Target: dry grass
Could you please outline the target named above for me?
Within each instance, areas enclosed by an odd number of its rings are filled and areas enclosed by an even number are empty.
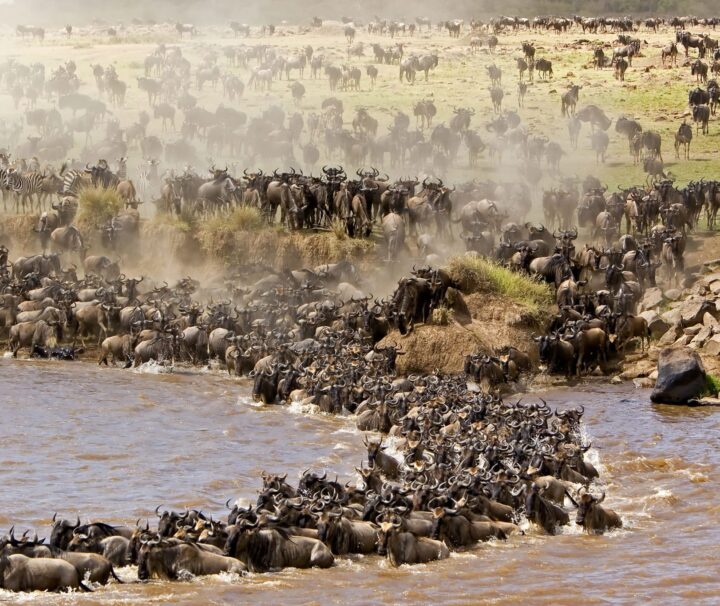
[[[78,197],[79,209],[78,207],[77,223],[81,228],[94,229],[101,227],[117,215],[121,210],[123,206],[122,200],[115,189],[108,189],[101,187],[88,187],[81,190]]]
[[[330,229],[334,236],[339,240],[344,240],[348,237],[346,228],[346,224],[339,217],[334,217],[331,222]]]
[[[37,227],[39,217],[36,215],[4,215],[0,217],[0,244],[5,245],[11,250],[11,259],[24,254],[34,254],[39,252],[39,243],[37,234],[32,230]]]
[[[529,311],[524,305],[514,303],[506,297],[477,293],[465,297],[473,322],[464,326],[453,321],[452,314],[447,317],[447,325],[436,325],[437,320],[444,321],[442,310],[438,318],[433,314],[432,324],[416,325],[414,330],[404,338],[395,329],[381,342],[381,346],[392,343],[401,346],[406,355],[398,357],[398,371],[403,374],[418,372],[428,373],[437,370],[447,373],[462,373],[465,355],[478,352],[494,353],[512,345],[536,357],[537,349],[532,340],[530,330],[525,324],[518,324],[518,320]]]
[[[179,216],[172,214],[157,212],[150,221],[150,223],[158,226],[166,226],[184,233],[189,233],[195,231],[197,228],[197,221],[195,216],[191,213],[183,209],[183,210]]]
[[[526,307],[531,311],[542,310],[552,303],[552,294],[548,285],[537,282],[525,275],[511,271],[504,267],[485,258],[477,256],[464,255],[452,258],[449,263],[449,270],[451,275],[459,284],[463,293],[487,293],[506,297],[514,302]]]
[[[271,265],[279,269],[292,269],[334,262],[345,259],[356,260],[365,256],[374,250],[374,245],[371,241],[351,238],[339,238],[332,232],[315,233],[299,232],[288,232],[265,224],[259,212],[252,208],[238,208],[228,217],[212,218],[200,224],[197,230],[198,239],[204,252],[210,257],[224,262],[261,263]]]

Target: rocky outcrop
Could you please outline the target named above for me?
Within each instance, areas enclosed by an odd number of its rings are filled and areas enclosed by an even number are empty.
[[[705,388],[706,382],[706,373],[702,362],[699,356],[694,350],[687,348],[668,349],[661,351],[658,361],[658,374],[656,384],[651,396],[651,400],[656,403],[677,404],[685,404],[699,396]]]

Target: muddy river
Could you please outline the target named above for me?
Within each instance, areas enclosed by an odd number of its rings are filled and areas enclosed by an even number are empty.
[[[630,386],[594,385],[542,394],[552,407],[584,404],[587,438],[595,444],[589,455],[599,467],[608,495],[605,503],[623,516],[624,530],[599,537],[584,536],[573,526],[554,538],[531,532],[503,543],[485,544],[433,564],[393,569],[379,556],[339,559],[335,568],[237,577],[224,575],[179,583],[133,583],[135,568],[118,571],[130,584],[104,586],[92,594],[18,595],[0,591],[0,603],[61,604],[324,604],[600,604],[720,604],[720,409],[694,409],[650,405],[648,393]],[[14,523],[17,529],[36,528],[43,537],[56,510],[64,516],[133,524],[137,518],[152,517],[157,504],[169,508],[195,507],[217,516],[225,515],[225,501],[231,497],[254,498],[261,470],[288,473],[297,479],[307,467],[332,470],[350,480],[365,451],[352,418],[332,418],[283,407],[258,408],[248,400],[249,386],[230,379],[219,372],[161,372],[153,366],[139,371],[101,370],[92,364],[1,360],[0,370],[0,533]]]

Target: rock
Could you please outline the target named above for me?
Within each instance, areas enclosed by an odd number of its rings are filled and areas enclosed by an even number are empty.
[[[702,278],[703,282],[707,284],[711,284],[711,283],[716,281],[720,281],[720,272],[714,272],[704,275]]]
[[[669,329],[669,324],[664,321],[656,311],[652,310],[648,310],[640,313],[639,315],[647,321],[649,330],[653,339],[660,338]]]
[[[652,388],[654,383],[652,380],[646,377],[641,378],[637,378],[633,380],[633,383],[636,388]]]
[[[672,301],[676,301],[680,299],[682,296],[682,292],[678,289],[669,289],[664,292],[664,294],[665,298]]]
[[[679,325],[681,318],[681,310],[678,308],[669,310],[661,314],[661,319],[667,324],[671,326]]]
[[[703,327],[703,326],[699,324],[695,324],[697,325],[689,326],[683,329],[683,333],[687,335],[693,336],[693,337],[699,333]]]
[[[611,379],[611,384],[620,384],[624,381],[619,377],[621,376],[616,376]]]
[[[648,376],[648,378],[654,382],[656,381],[658,376],[658,372],[657,369],[654,369]]]
[[[693,406],[720,406],[720,398],[706,397],[699,399],[694,399],[688,402],[688,405]]]
[[[684,326],[690,326],[701,322],[705,312],[712,310],[715,311],[716,309],[715,303],[704,299],[688,299],[679,309],[682,322]]]
[[[720,332],[720,322],[714,316],[707,312],[703,315],[703,325],[713,328],[713,332]]]
[[[689,335],[685,335],[683,334],[673,343],[673,347],[686,347],[692,341],[693,337]]]
[[[710,284],[710,291],[715,295],[716,295],[720,294],[720,280],[716,280]]]
[[[685,404],[690,400],[697,397],[705,388],[706,378],[705,370],[699,355],[695,352],[687,348],[672,349],[666,348],[660,354],[658,362],[658,377],[651,395],[651,401],[656,403]]]
[[[645,310],[651,309],[659,305],[663,302],[663,294],[661,289],[657,287],[653,287],[646,290],[642,300],[642,305]]]
[[[690,342],[690,346],[695,348],[699,348],[703,346],[705,342],[712,336],[713,332],[712,327],[697,325],[701,328],[692,339]]]
[[[666,347],[672,345],[678,337],[680,337],[683,333],[682,329],[681,329],[676,325],[672,325],[668,330],[658,341],[658,346],[662,347]]]
[[[715,334],[708,339],[704,344],[703,349],[703,353],[710,355],[716,355],[720,354],[720,334]]]

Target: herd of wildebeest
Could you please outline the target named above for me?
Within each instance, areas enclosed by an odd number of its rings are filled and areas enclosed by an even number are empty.
[[[191,66],[179,48],[160,47],[145,60],[146,75],[138,80],[157,119],[174,129],[174,99],[183,115],[182,138],[171,144],[146,134],[149,113],[125,129],[108,117],[106,139],[85,149],[84,158],[120,158],[113,169],[107,161],[64,163],[56,172],[46,163],[64,161],[78,131],[90,139],[98,121],[108,112],[103,102],[80,93],[75,64],[60,66],[46,82],[43,66],[7,61],[0,69],[0,85],[33,106],[43,93],[57,98],[57,108],[28,110],[27,120],[40,134],[0,154],[3,203],[37,215],[38,254],[12,258],[8,247],[0,243],[0,326],[13,356],[25,347],[33,357],[73,360],[90,345],[97,346],[99,364],[220,364],[231,375],[252,378],[252,398],[269,405],[297,402],[327,414],[352,414],[359,430],[373,432],[355,485],[307,469],[293,486],[284,475],[262,474],[263,486],[255,504],[232,503],[225,521],[196,510],[169,511],[158,505],[156,527],[141,519],[132,527],[54,517],[49,541],[12,529],[0,539],[0,588],[20,591],[83,588],[107,583],[116,566],[137,565],[138,578],[173,580],[222,572],[262,573],[286,568],[331,567],[337,556],[378,553],[396,566],[447,558],[452,550],[523,533],[524,521],[551,535],[574,520],[588,532],[601,533],[623,526],[620,517],[598,495],[599,473],[586,457],[581,408],[553,412],[546,404],[503,401],[499,389],[544,365],[551,372],[577,375],[613,369],[636,339],[643,350],[649,338],[647,321],[637,311],[645,290],[661,278],[667,286],[685,283],[684,250],[701,217],[713,228],[720,203],[720,183],[704,179],[679,187],[663,173],[660,137],[625,116],[615,122],[635,157],[661,164],[644,185],[610,190],[597,178],[562,178],[541,196],[543,223],[528,221],[540,160],[554,158],[554,143],[528,134],[515,112],[501,113],[501,95],[491,127],[505,146],[516,146],[529,163],[525,182],[476,181],[449,186],[437,175],[452,162],[460,144],[485,146],[470,126],[473,110],[457,107],[449,127],[437,125],[425,142],[436,109],[430,99],[416,105],[417,131],[402,111],[395,115],[387,136],[376,137],[378,123],[364,107],[357,110],[351,130],[344,128],[342,101],[334,96],[305,121],[274,106],[248,122],[244,113],[223,105],[210,113],[189,93]],[[122,258],[137,261],[143,238],[138,203],[153,198],[160,214],[221,217],[248,206],[289,230],[341,230],[350,238],[377,238],[381,257],[394,267],[413,258],[417,262],[388,297],[377,298],[368,290],[379,270],[363,272],[350,260],[309,268],[277,271],[261,264],[235,264],[221,285],[204,285],[188,276],[173,284],[124,275]],[[554,288],[557,312],[535,338],[537,350],[469,351],[463,374],[430,373],[399,376],[396,366],[404,337],[419,324],[432,324],[444,309],[460,325],[472,322],[461,283],[441,262],[460,239],[469,258],[482,256]],[[613,52],[612,65],[630,64],[640,47],[630,35],[641,26],[657,30],[663,20],[506,18],[471,25],[474,50],[511,28],[622,32],[624,45]],[[320,177],[297,171],[215,168],[202,176],[188,165],[199,162],[191,139],[204,137],[209,153],[293,164],[295,146],[307,126],[304,166],[315,166],[320,155],[315,144],[321,135],[328,155],[351,167],[370,162],[414,175],[393,179],[372,166],[349,172],[337,163],[322,165]],[[232,66],[257,61],[250,81],[255,87],[315,63],[311,48],[298,57],[280,57],[270,45],[231,48],[224,54]],[[73,222],[86,188],[113,189],[126,206],[118,216],[84,234]],[[562,111],[574,125],[584,120],[605,137],[611,121],[592,104],[575,112],[580,87],[562,96]],[[221,71],[211,52],[195,72],[197,88],[220,81],[232,102],[243,92],[242,82]],[[111,67],[92,66],[98,89],[112,105],[122,105],[126,88]],[[715,48],[710,38],[683,34],[688,25],[715,26],[715,21],[686,18],[666,23],[679,28],[676,42],[704,53]],[[382,62],[397,61],[404,79],[439,60],[406,62],[401,43],[375,53]],[[416,26],[375,20],[366,27],[372,35],[408,36],[432,25],[420,18]],[[126,155],[137,144],[148,162],[135,180],[128,173]],[[523,69],[552,77],[527,43]],[[715,103],[717,86],[694,91],[697,109]],[[440,25],[456,38],[467,28],[462,21],[447,21]],[[693,131],[683,124],[675,147],[689,146]],[[359,26],[346,25],[349,57]],[[252,30],[235,22],[235,34],[249,36]],[[178,34],[195,34],[195,27],[178,24]],[[488,74],[500,84],[499,68],[490,65]],[[354,86],[341,73],[338,87]],[[594,53],[598,67],[605,67],[605,57]],[[170,168],[160,175],[161,154]],[[62,118],[65,108],[80,117]]]
[[[188,182],[203,177],[192,169],[212,158],[217,164],[301,166],[309,173],[330,159],[355,167],[370,164],[404,172],[446,174],[449,168],[461,166],[461,149],[472,169],[486,151],[492,164],[515,159],[528,183],[534,186],[543,178],[542,161],[554,175],[568,152],[558,140],[552,140],[523,123],[524,100],[537,70],[539,80],[553,78],[553,61],[547,58],[549,48],[527,41],[511,51],[517,72],[517,110],[504,109],[503,75],[503,34],[524,30],[618,34],[617,41],[581,40],[588,53],[588,66],[612,67],[621,81],[635,58],[649,53],[638,31],[668,28],[673,37],[659,55],[663,65],[677,65],[677,57],[692,50],[698,57],[690,65],[692,78],[699,84],[688,93],[689,113],[699,132],[705,133],[720,98],[720,88],[712,76],[720,71],[718,43],[709,33],[694,34],[687,27],[716,28],[715,19],[553,18],[522,19],[505,17],[486,22],[443,21],[433,33],[428,20],[420,19],[415,24],[375,19],[363,29],[357,21],[341,27],[348,48],[283,43],[290,37],[304,35],[313,29],[287,30],[273,38],[274,28],[264,27],[261,32],[237,22],[230,26],[236,36],[244,36],[243,44],[218,44],[200,37],[177,44],[162,43],[129,70],[138,74],[128,82],[124,67],[113,64],[78,65],[72,59],[50,68],[41,62],[25,64],[12,57],[0,64],[0,88],[24,114],[25,120],[4,119],[0,132],[17,159],[3,162],[5,186],[19,193],[55,194],[61,189],[67,171],[82,171],[86,164],[78,159],[142,157],[124,172],[132,177],[143,199],[161,200],[161,188],[170,187],[163,200],[188,193]],[[477,108],[456,106],[450,119],[437,123],[439,90],[419,97],[407,111],[395,109],[389,120],[364,105],[356,105],[348,117],[342,97],[345,93],[368,92],[368,106],[378,103],[372,94],[378,78],[388,77],[396,65],[401,83],[414,84],[419,73],[428,82],[444,60],[450,65],[460,59],[445,46],[426,44],[445,29],[452,38],[465,34],[470,56],[487,46],[487,60],[475,78],[488,83],[492,110],[480,126],[471,125]],[[590,126],[589,140],[598,162],[605,162],[612,120],[597,104],[580,105],[582,85],[570,83],[560,95],[561,113],[566,117],[570,147],[576,151],[584,122]],[[637,120],[621,116],[615,121],[617,133],[626,137],[635,163],[641,162],[650,180],[666,176],[659,133],[644,130]],[[326,78],[332,95],[318,107],[303,106],[308,81],[315,89],[317,78]],[[694,129],[685,119],[677,128],[674,143],[677,157],[689,158]],[[135,118],[127,121],[129,92],[133,109],[147,95]],[[242,110],[254,105],[260,94],[263,109],[254,116]],[[195,26],[177,24],[177,33],[197,33]],[[18,36],[29,36],[34,27],[18,26]],[[249,42],[256,33],[264,36],[261,43]]]

